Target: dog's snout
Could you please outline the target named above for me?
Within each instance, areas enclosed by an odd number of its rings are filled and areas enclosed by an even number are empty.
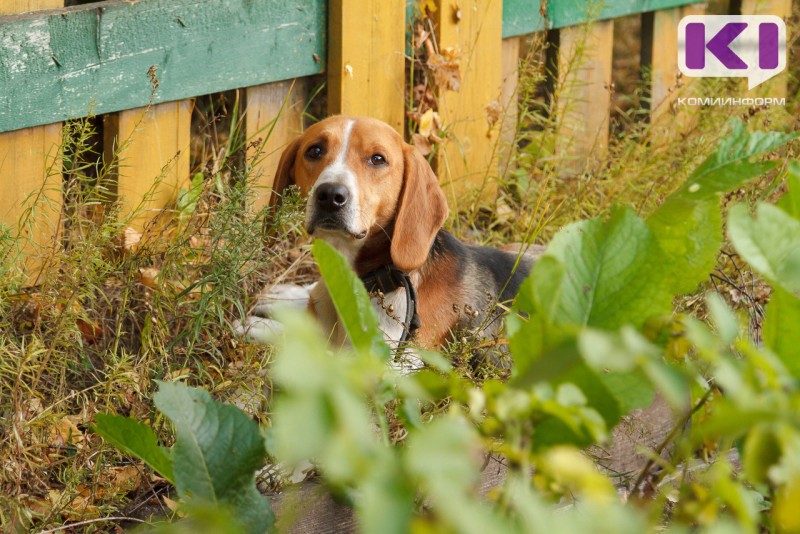
[[[317,204],[321,209],[329,211],[336,211],[345,207],[350,199],[350,193],[348,189],[345,185],[337,183],[327,183],[319,186],[315,194],[315,200]]]

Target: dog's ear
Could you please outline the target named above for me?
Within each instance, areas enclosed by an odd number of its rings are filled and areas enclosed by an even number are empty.
[[[290,185],[295,184],[294,173],[294,166],[296,158],[301,142],[301,137],[298,137],[285,148],[280,158],[275,177],[273,183],[270,201],[270,205],[275,205],[278,201],[283,190]]]
[[[426,260],[435,237],[448,215],[448,208],[445,196],[431,167],[416,147],[407,144],[404,148],[404,182],[398,205],[391,247],[391,257],[396,267],[407,272],[419,268]]]

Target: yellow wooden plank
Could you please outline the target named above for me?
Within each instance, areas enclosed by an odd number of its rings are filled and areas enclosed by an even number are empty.
[[[558,92],[558,111],[560,122],[557,151],[560,156],[565,158],[562,167],[565,174],[581,172],[600,158],[608,146],[609,118],[611,99],[610,87],[612,80],[613,20],[607,20],[560,29],[558,59],[558,75],[560,88]]]
[[[26,270],[30,273],[28,281],[34,284],[43,265],[39,257],[54,241],[57,234],[62,205],[62,186],[60,153],[62,129],[60,123],[8,132],[0,133],[0,223],[10,228],[14,235],[22,238],[17,250],[25,259]],[[63,0],[7,0],[0,3],[0,16],[46,9],[63,7]]]
[[[654,12],[653,16],[651,69],[650,76],[651,120],[656,121],[660,116],[665,118],[670,115],[671,105],[678,92],[679,73],[678,68],[678,25],[682,15],[681,8],[674,8]]]
[[[186,186],[189,175],[189,142],[192,102],[188,100],[183,100],[106,115],[104,130],[104,147],[107,162],[117,155],[118,166],[115,173],[117,182],[117,194],[121,203],[121,213],[124,217],[136,210],[138,214],[132,222],[134,228],[140,229],[174,200],[179,189]]]
[[[704,2],[681,7],[658,11],[653,14],[653,25],[651,38],[650,91],[650,116],[653,123],[661,127],[658,134],[667,142],[669,136],[665,137],[661,134],[678,133],[681,128],[673,128],[677,124],[685,126],[690,122],[690,114],[682,110],[672,108],[677,95],[687,96],[688,87],[694,79],[681,76],[678,66],[678,25],[681,19],[687,16],[704,14],[707,6]]]
[[[437,9],[435,14],[439,51],[453,50],[459,62],[461,78],[459,90],[443,90],[439,96],[439,112],[444,128],[450,133],[437,164],[438,176],[451,204],[451,211],[466,210],[477,195],[491,199],[496,193],[496,170],[499,121],[490,124],[490,119],[500,107],[501,90],[502,20],[502,0],[437,0]]]
[[[373,117],[386,121],[402,134],[404,121],[405,67],[405,0],[332,0],[329,4],[328,109],[331,114],[363,115]]]
[[[6,15],[31,12],[34,11],[63,7],[64,3],[63,0],[3,0],[0,4],[0,15]]]
[[[793,27],[788,23],[792,12],[792,0],[742,0],[741,11],[743,15],[755,14],[756,15],[775,15],[781,17],[787,24],[787,43],[791,43],[792,39],[791,32]],[[789,68],[764,83],[753,89],[757,94],[770,97],[786,97],[788,93]]]
[[[500,132],[499,165],[501,176],[505,174],[511,166],[514,153],[514,145],[516,134],[516,125],[518,114],[518,90],[521,37],[514,37],[502,40],[501,73],[501,98],[500,102],[504,110]]]
[[[269,203],[272,193],[272,188],[280,156],[286,145],[303,131],[303,112],[307,96],[307,84],[304,79],[299,80],[279,82],[248,88],[246,92],[246,106],[245,117],[247,138],[252,148],[248,150],[248,161],[252,162],[251,176],[255,178],[256,194],[254,209],[259,209]]]

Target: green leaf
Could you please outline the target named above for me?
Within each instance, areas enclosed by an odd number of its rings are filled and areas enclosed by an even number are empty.
[[[647,220],[647,225],[655,237],[665,257],[664,267],[667,272],[667,279],[673,294],[686,293],[694,290],[698,284],[708,277],[716,262],[723,236],[721,212],[718,199],[695,201],[683,198],[679,193],[668,198]]]
[[[787,168],[787,184],[788,192],[781,198],[777,204],[783,210],[796,219],[800,220],[800,161],[791,161]]]
[[[737,119],[729,122],[732,126],[731,132],[719,143],[717,150],[706,159],[689,177],[674,195],[687,200],[698,200],[714,198],[721,193],[730,191],[776,166],[774,162],[749,162],[754,157],[771,151],[799,136],[795,133],[769,132],[747,132],[743,122]]]
[[[364,285],[348,265],[344,257],[330,245],[317,238],[312,247],[312,252],[341,321],[354,348],[359,352],[372,354],[384,360],[389,360],[390,350],[379,327],[379,322]]]
[[[752,218],[744,205],[735,205],[729,210],[728,233],[732,243],[741,257],[745,259],[755,270],[774,285],[778,285],[796,296],[800,296],[800,220],[795,219],[779,208],[772,205],[762,203],[757,206],[757,218]]]
[[[538,262],[532,273],[535,294],[554,299],[542,311],[552,323],[595,326],[601,328],[616,329],[629,322],[638,327],[649,317],[670,313],[672,294],[663,279],[663,261],[657,242],[643,221],[628,208],[616,208],[607,222],[596,219],[573,224],[560,231],[548,245],[547,254],[559,260],[567,275],[554,280],[542,275]],[[553,270],[549,262],[545,262],[547,273]]]
[[[781,460],[781,443],[775,433],[773,425],[761,424],[752,428],[745,439],[742,463],[745,473],[751,482],[762,483],[767,481],[769,469]]]
[[[775,288],[766,309],[763,327],[763,337],[765,345],[775,353],[789,372],[795,379],[800,380],[800,299],[779,288]]]
[[[150,427],[134,419],[112,414],[99,413],[95,418],[96,423],[93,427],[94,431],[101,435],[107,442],[121,450],[140,459],[152,468],[161,476],[174,484],[172,460],[167,450],[159,446],[157,437]]]
[[[272,527],[274,520],[267,498],[259,494],[255,484],[255,472],[264,465],[265,451],[264,441],[257,424],[238,408],[214,401],[206,391],[189,387],[179,383],[159,382],[159,391],[154,395],[155,405],[175,424],[177,439],[172,451],[175,483],[180,497],[195,504],[202,502],[228,506],[246,532],[261,533]]]
[[[773,150],[797,136],[775,132],[760,132],[748,133],[742,121],[734,121],[731,133],[721,141],[716,151],[705,160],[673,194],[648,218],[647,223],[657,240],[667,259],[666,266],[670,273],[668,279],[672,284],[672,293],[684,293],[694,290],[698,283],[702,282],[713,268],[722,240],[722,223],[718,196],[736,188],[775,167],[774,162],[750,162],[751,158]]]

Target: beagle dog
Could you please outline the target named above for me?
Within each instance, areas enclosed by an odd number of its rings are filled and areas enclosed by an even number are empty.
[[[307,199],[305,227],[310,235],[325,240],[341,253],[364,282],[376,307],[386,339],[394,347],[408,339],[425,348],[437,349],[452,339],[460,339],[467,332],[485,337],[497,336],[501,324],[501,316],[532,267],[533,254],[523,254],[464,244],[441,227],[449,214],[446,198],[430,165],[415,147],[406,143],[394,129],[379,120],[362,117],[333,116],[313,125],[287,147],[280,159],[275,182],[275,192],[293,183]],[[251,315],[236,330],[257,341],[266,338],[275,325],[269,318],[269,308],[279,301],[307,302],[308,308],[330,335],[333,344],[346,343],[346,335],[338,323],[336,311],[324,283],[320,282],[309,287],[279,286],[262,295]]]

